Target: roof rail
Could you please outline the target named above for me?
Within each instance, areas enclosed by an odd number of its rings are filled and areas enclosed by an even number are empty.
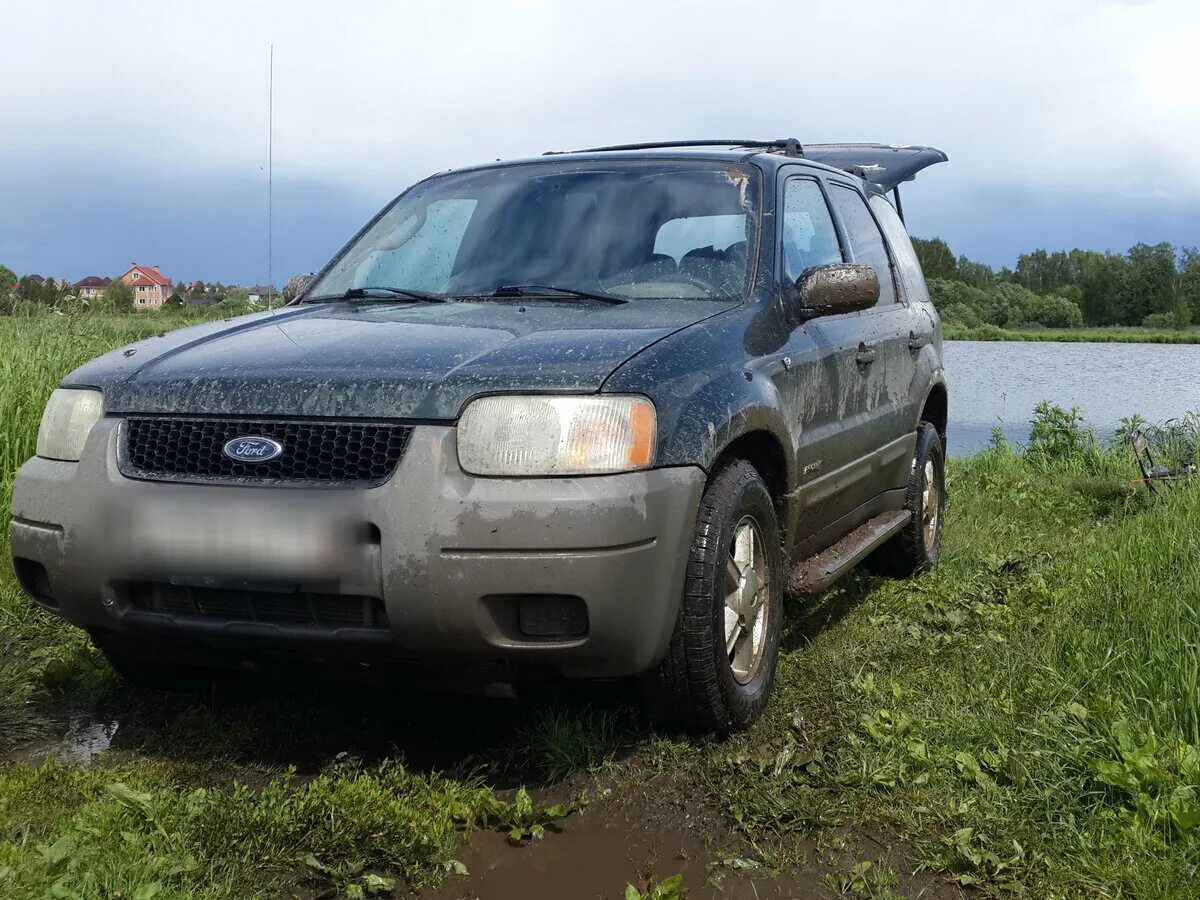
[[[804,150],[799,140],[794,138],[771,140],[735,140],[731,139],[689,140],[637,143],[603,146],[571,151],[545,151],[543,155],[557,155],[569,153],[587,153],[692,147],[717,146],[743,147],[750,149],[779,150],[790,156],[804,156]]]

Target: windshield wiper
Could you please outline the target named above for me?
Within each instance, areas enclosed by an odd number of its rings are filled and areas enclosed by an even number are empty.
[[[489,293],[481,294],[465,295],[464,298],[475,299],[500,298],[512,297],[519,298],[562,295],[594,300],[612,304],[623,304],[629,302],[628,298],[596,290],[579,289],[546,284],[516,284],[501,286]]]
[[[449,302],[450,298],[447,295],[417,290],[375,286],[351,288],[339,295],[331,295],[306,298],[303,302],[308,303],[363,299],[374,297],[399,297],[422,302]]]

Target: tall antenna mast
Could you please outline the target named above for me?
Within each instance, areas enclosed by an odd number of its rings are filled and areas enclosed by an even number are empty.
[[[272,224],[273,202],[273,42],[269,52],[269,103],[268,126],[268,256],[267,260],[268,276],[268,309],[273,309],[273,229]]]

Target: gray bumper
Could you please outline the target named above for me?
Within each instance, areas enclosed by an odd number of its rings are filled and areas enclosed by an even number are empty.
[[[106,419],[95,427],[79,464],[33,458],[19,470],[13,493],[12,554],[28,591],[78,627],[136,637],[178,637],[205,648],[218,663],[247,645],[287,652],[325,649],[449,663],[515,662],[547,665],[571,677],[613,677],[645,672],[661,659],[674,625],[704,473],[696,467],[584,478],[506,480],[474,478],[458,468],[453,427],[420,425],[392,479],[371,489],[316,489],[180,484],[127,479],[117,469],[118,420]],[[185,567],[187,582],[212,586],[288,582],[297,590],[380,598],[388,616],[385,629],[296,627],[276,622],[178,616],[133,607],[123,592],[130,582],[178,583]],[[303,510],[305,522],[339,521],[351,525],[353,540],[335,554],[311,554],[299,560],[285,538],[257,546],[253,553],[235,553],[239,516],[268,514],[273,510]],[[587,633],[577,637],[529,637],[519,628],[516,603],[529,596],[581,598],[587,611]],[[201,539],[200,510],[219,510],[233,530],[214,541]],[[171,560],[146,548],[166,534],[175,555]],[[153,509],[155,528],[133,528],[129,519]],[[44,566],[43,591],[31,590],[30,572]]]

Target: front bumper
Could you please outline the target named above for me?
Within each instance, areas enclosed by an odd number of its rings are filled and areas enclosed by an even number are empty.
[[[149,653],[163,640],[182,639],[216,664],[240,665],[242,655],[262,651],[323,658],[328,655],[453,663],[524,663],[548,666],[570,677],[616,677],[644,672],[662,658],[676,618],[704,472],[692,466],[588,478],[492,479],[472,477],[459,469],[452,426],[417,426],[404,457],[388,482],[369,489],[310,488],[182,484],[129,479],[117,470],[119,419],[103,419],[94,429],[78,464],[33,458],[19,470],[14,487],[11,547],[18,574],[32,598],[82,628],[144,642]],[[384,628],[314,627],[254,619],[172,614],[133,605],[129,585],[147,583],[237,590],[268,585],[272,590],[379,598],[387,614]],[[524,632],[517,608],[528,597],[566,598],[587,608],[585,633],[536,637]],[[304,532],[311,547],[312,523],[337,522],[350,525],[348,542],[335,553],[298,553],[287,537],[289,517],[309,524]],[[239,523],[274,511],[280,534],[240,553]]]

